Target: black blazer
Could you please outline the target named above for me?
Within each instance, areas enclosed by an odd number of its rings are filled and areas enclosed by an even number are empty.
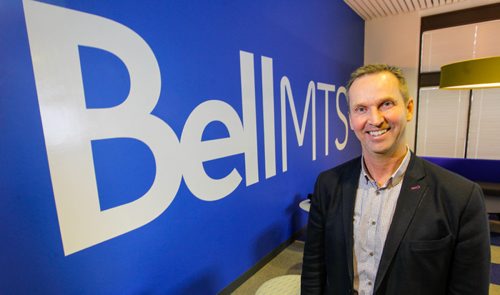
[[[488,222],[482,191],[478,185],[460,176],[411,154],[411,159],[404,177],[400,194],[381,258],[374,287],[374,294],[421,294],[426,295],[461,294],[488,294],[490,262],[490,251]],[[304,252],[301,285],[302,294],[352,294],[353,282],[353,216],[356,193],[361,167],[361,161],[359,157],[320,174],[317,180],[312,198]]]

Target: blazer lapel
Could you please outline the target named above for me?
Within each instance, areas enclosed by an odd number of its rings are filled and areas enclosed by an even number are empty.
[[[350,170],[349,169],[345,175],[344,174],[345,180],[340,182],[343,183],[341,192],[342,198],[344,231],[345,235],[345,239],[347,255],[346,256],[348,268],[349,276],[352,283],[353,279],[353,222],[354,208],[357,188],[358,184],[359,176],[361,169],[361,160],[353,162],[355,163]]]
[[[424,180],[425,172],[422,166],[421,160],[412,153],[412,158],[405,174],[392,222],[387,236],[378,270],[375,284],[374,293],[379,288],[404,235],[418,207],[427,189],[427,186]]]

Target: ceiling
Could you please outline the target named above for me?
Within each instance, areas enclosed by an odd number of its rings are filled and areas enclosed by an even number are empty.
[[[344,0],[355,12],[365,20],[370,20],[389,16],[400,15],[406,13],[431,9],[441,8],[445,10],[451,11],[456,9],[457,4],[462,4],[458,2],[472,2],[467,0]]]

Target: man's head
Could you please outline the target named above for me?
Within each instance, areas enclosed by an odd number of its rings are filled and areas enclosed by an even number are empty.
[[[405,135],[406,125],[413,117],[413,99],[409,96],[405,79],[398,68],[385,65],[368,65],[358,69],[351,75],[351,79],[348,84],[349,114],[350,126],[360,141],[365,157],[376,156],[401,157],[406,151],[406,140]]]

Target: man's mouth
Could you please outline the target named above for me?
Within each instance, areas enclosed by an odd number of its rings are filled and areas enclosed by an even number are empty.
[[[376,137],[380,136],[384,134],[388,131],[390,130],[388,129],[384,129],[382,130],[372,131],[368,131],[368,132],[371,136]]]

